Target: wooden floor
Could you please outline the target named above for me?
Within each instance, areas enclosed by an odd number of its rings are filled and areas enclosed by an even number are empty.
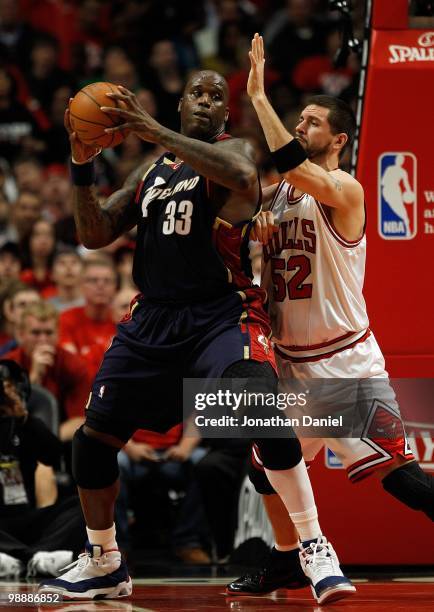
[[[232,612],[319,612],[323,611],[363,612],[434,612],[434,579],[424,578],[410,582],[406,581],[390,581],[386,582],[354,581],[358,593],[349,599],[321,607],[313,600],[309,589],[294,591],[280,590],[269,596],[255,597],[242,597],[226,596],[224,587],[229,579],[186,579],[135,579],[133,595],[130,599],[123,600],[88,602],[72,602],[47,606],[38,606],[17,602],[13,604],[9,602],[10,594],[17,594],[16,599],[36,592],[36,586],[25,583],[0,582],[0,608],[17,611],[28,611],[32,610],[64,612],[100,612],[104,610],[108,612]]]

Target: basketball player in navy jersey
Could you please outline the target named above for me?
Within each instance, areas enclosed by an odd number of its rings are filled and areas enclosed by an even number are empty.
[[[181,133],[176,133],[160,125],[142,109],[133,93],[122,87],[112,97],[125,103],[125,109],[104,107],[105,112],[122,117],[123,125],[106,130],[128,129],[147,141],[157,143],[169,151],[148,167],[139,167],[101,208],[94,189],[93,158],[100,149],[82,144],[71,131],[67,110],[64,119],[71,141],[74,214],[80,239],[87,248],[102,248],[137,224],[138,228],[133,277],[141,292],[135,299],[128,317],[121,323],[96,377],[86,409],[86,421],[73,438],[73,469],[86,522],[89,541],[86,550],[68,572],[57,579],[42,582],[41,591],[57,592],[70,599],[113,598],[127,596],[133,591],[130,577],[116,545],[113,511],[119,487],[117,453],[139,427],[163,433],[182,420],[182,377],[253,378],[262,380],[267,389],[276,389],[274,354],[266,339],[270,333],[269,320],[263,309],[264,291],[251,285],[247,245],[252,221],[260,209],[261,193],[252,151],[245,141],[229,137],[224,130],[228,114],[228,90],[226,80],[215,72],[203,71],[190,77],[180,103]],[[257,440],[269,479],[274,483],[279,479],[280,460],[279,447],[285,448],[285,468],[288,445],[292,457],[291,486],[293,502],[289,511],[303,543],[313,543],[305,572],[320,603],[345,596],[356,590],[343,575],[332,547],[321,534],[315,504],[298,439],[275,441]],[[318,565],[316,543],[328,554]],[[308,583],[302,571],[295,579],[298,585]]]

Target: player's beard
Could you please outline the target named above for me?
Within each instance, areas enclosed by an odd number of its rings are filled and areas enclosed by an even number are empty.
[[[321,160],[327,158],[330,150],[331,143],[329,143],[322,147],[308,146],[310,145],[306,143],[305,150],[309,160],[314,161]]]

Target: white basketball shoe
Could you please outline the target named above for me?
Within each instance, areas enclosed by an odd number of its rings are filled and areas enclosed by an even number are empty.
[[[332,546],[323,535],[316,540],[300,543],[300,562],[305,575],[309,578],[313,595],[319,604],[322,604],[341,599],[353,594],[356,590],[348,578],[344,576],[341,570],[337,556]]]
[[[39,593],[58,593],[66,600],[78,600],[111,599],[130,596],[132,592],[132,583],[126,564],[118,550],[103,551],[100,546],[86,544],[86,551],[78,556],[78,560],[63,569],[69,571],[57,578],[42,581],[39,586]]]
[[[20,560],[13,557],[5,553],[0,552],[0,578],[5,578],[12,577],[17,578],[24,569],[24,565]]]

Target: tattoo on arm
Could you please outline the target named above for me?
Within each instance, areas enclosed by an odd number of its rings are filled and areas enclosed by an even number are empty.
[[[131,173],[124,183],[123,187],[112,194],[102,206],[99,202],[94,187],[73,187],[73,209],[79,237],[85,246],[92,249],[100,248],[109,244],[124,232],[134,227],[138,220],[138,210],[133,201],[137,186],[146,169],[149,164],[147,162]]]
[[[332,176],[331,175],[331,179],[333,183],[336,190],[340,192],[341,190],[342,192],[342,186],[343,188],[341,181]]]

